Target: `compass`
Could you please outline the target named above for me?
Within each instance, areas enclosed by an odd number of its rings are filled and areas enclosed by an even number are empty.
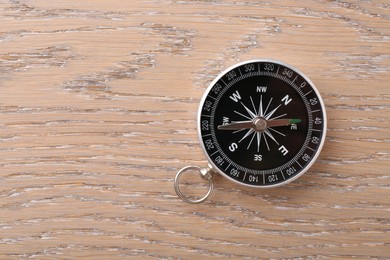
[[[211,193],[213,185],[212,177],[214,173],[218,173],[232,181],[247,186],[259,188],[269,188],[284,185],[296,179],[307,171],[315,161],[321,150],[326,136],[326,114],[322,98],[311,80],[295,68],[282,62],[271,60],[251,60],[234,65],[217,76],[207,89],[200,103],[198,115],[198,134],[201,146],[209,163],[209,167],[204,169],[193,166],[186,167],[179,171],[175,180],[175,189],[180,198],[189,203],[198,203],[204,201]],[[207,179],[211,185],[209,191],[203,198],[194,200],[184,195],[179,188],[179,179],[184,172],[190,170],[199,171],[202,178]]]

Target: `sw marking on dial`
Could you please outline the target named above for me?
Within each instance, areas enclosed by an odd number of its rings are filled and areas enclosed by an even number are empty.
[[[203,97],[199,111],[199,133],[202,146],[211,165],[220,173],[228,178],[245,185],[260,187],[278,186],[289,182],[304,173],[312,164],[317,157],[322,147],[326,129],[326,117],[321,97],[311,81],[298,71],[291,67],[282,63],[266,60],[259,60],[239,64],[229,69],[217,77],[211,84]]]

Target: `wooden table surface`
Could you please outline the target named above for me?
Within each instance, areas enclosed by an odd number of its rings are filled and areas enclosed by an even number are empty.
[[[278,1],[236,0],[165,0],[97,1],[2,0],[0,7],[0,259],[69,259],[180,258],[184,259],[269,258],[327,258],[384,259],[390,256],[390,4],[387,0],[327,0]],[[199,205],[186,204],[177,197],[173,188],[174,175],[182,167],[188,165],[208,165],[197,138],[196,115],[200,100],[209,83],[222,71],[235,63],[253,58],[269,58],[283,61],[300,69],[316,84],[324,99],[328,116],[328,133],[323,151],[314,166],[301,178],[283,187],[263,190],[242,187],[219,176],[215,177],[215,191],[208,201]],[[204,192],[206,185],[195,177],[190,180],[188,175],[186,192]]]

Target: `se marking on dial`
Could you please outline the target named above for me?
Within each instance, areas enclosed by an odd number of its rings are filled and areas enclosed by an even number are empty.
[[[289,182],[301,175],[313,164],[321,149],[324,141],[326,129],[326,116],[321,97],[311,81],[297,70],[283,63],[266,60],[257,60],[239,64],[225,71],[214,80],[206,91],[201,103],[198,116],[198,130],[201,143],[205,153],[213,169],[230,179],[241,184],[258,187],[272,187],[281,185]]]

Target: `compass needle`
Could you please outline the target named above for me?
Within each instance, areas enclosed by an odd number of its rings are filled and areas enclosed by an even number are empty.
[[[253,121],[236,121],[232,122],[230,124],[220,125],[217,128],[220,130],[239,130],[243,129],[252,128],[253,123],[251,122]]]
[[[267,122],[267,126],[271,128],[271,127],[286,126],[290,125],[295,124],[301,123],[303,121],[300,119],[273,119],[268,121]]]
[[[291,124],[297,124],[302,122],[302,120],[300,119],[290,119],[289,122]]]

